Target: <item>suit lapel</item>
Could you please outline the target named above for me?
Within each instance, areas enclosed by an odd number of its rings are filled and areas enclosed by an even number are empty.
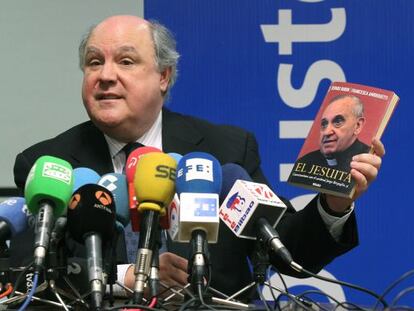
[[[199,151],[210,152],[209,147],[205,143],[204,137],[196,127],[190,122],[188,117],[184,118],[182,115],[170,111],[163,107],[163,118],[162,137],[163,151],[167,153],[174,152],[184,155],[190,152]],[[193,122],[196,122],[195,118]]]
[[[100,175],[106,174],[114,171],[107,143],[102,133],[90,121],[85,124],[85,126],[78,137],[78,140],[74,144],[74,146],[68,146],[70,149],[70,155],[77,165],[75,167],[87,167],[93,169]]]
[[[162,137],[163,151],[167,153],[170,152],[175,152],[183,155],[195,151],[211,152],[209,147],[206,143],[203,134],[194,126],[196,119],[186,117],[163,108],[162,131]],[[88,167],[94,170],[101,175],[108,173],[113,172],[113,166],[106,140],[100,130],[95,127],[91,121],[87,121],[84,125],[81,130],[77,140],[70,146],[68,146],[68,151],[73,161],[75,167]]]

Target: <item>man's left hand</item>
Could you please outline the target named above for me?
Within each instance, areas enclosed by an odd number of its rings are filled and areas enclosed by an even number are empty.
[[[371,183],[376,179],[382,162],[382,158],[385,154],[385,150],[384,146],[380,140],[375,137],[372,142],[373,153],[366,153],[355,155],[352,159],[351,164],[351,175],[356,183],[356,188],[352,199],[338,197],[331,195],[326,195],[326,201],[332,211],[340,213],[346,211],[352,203],[366,191]]]

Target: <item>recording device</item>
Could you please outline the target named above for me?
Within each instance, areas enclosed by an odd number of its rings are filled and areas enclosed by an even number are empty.
[[[220,207],[220,218],[237,237],[251,239],[257,239],[263,243],[275,252],[290,264],[292,260],[289,253],[280,240],[279,236],[274,228],[277,224],[285,212],[287,208],[286,206],[267,185],[253,182],[247,172],[240,166],[236,164],[226,164],[222,166],[223,174],[223,183],[222,196],[227,195]]]
[[[12,197],[0,203],[0,243],[10,239],[17,234],[25,231],[28,225],[28,212],[27,208],[25,204],[25,199],[20,197]]]
[[[195,292],[199,287],[204,285],[204,277],[208,276],[206,268],[209,264],[208,246],[207,242],[216,243],[218,238],[219,220],[218,212],[219,202],[219,195],[222,185],[222,174],[221,167],[217,159],[209,154],[201,152],[192,152],[182,157],[178,165],[177,170],[176,188],[180,201],[180,206],[178,215],[179,223],[179,241],[185,242],[190,240],[189,269],[190,281]]]
[[[42,156],[36,160],[28,175],[25,186],[25,197],[28,208],[31,213],[37,215],[35,228],[34,257],[34,266],[35,272],[40,272],[44,265],[45,258],[49,244],[50,234],[54,224],[54,219],[60,216],[66,211],[66,207],[72,193],[73,185],[73,171],[71,166],[67,161],[51,156]]]
[[[139,240],[137,256],[134,273],[135,273],[134,298],[134,303],[141,303],[143,296],[145,284],[149,276],[153,253],[159,232],[159,217],[166,214],[166,208],[170,203],[173,197],[175,190],[176,166],[175,160],[170,156],[164,153],[158,152],[153,152],[141,156],[137,164],[134,179],[134,184],[135,192],[139,200],[137,208],[141,216],[141,228]]]
[[[77,189],[86,184],[93,184],[98,183],[99,179],[101,178],[99,174],[93,170],[89,168],[85,167],[78,167],[73,170],[73,176],[74,182],[73,187],[73,191],[74,193]]]
[[[129,211],[131,224],[131,228],[133,232],[140,232],[140,216],[137,209],[137,200],[133,183],[134,183],[134,178],[137,164],[141,156],[148,153],[155,152],[163,152],[155,147],[146,146],[144,147],[140,147],[131,152],[127,159],[125,166],[125,171],[127,179],[128,189]]]
[[[70,235],[79,243],[85,244],[86,248],[88,267],[88,277],[91,289],[91,294],[92,304],[96,310],[102,308],[103,289],[102,248],[106,248],[106,242],[111,240],[115,230],[115,208],[114,199],[112,193],[104,187],[96,184],[86,184],[75,191],[68,205],[67,218],[67,225]]]

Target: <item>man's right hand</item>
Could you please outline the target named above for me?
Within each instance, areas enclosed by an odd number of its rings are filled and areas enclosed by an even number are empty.
[[[169,252],[165,252],[159,256],[160,267],[159,272],[160,281],[169,286],[175,286],[184,287],[188,282],[188,276],[187,271],[188,263],[187,259],[185,259],[179,256]],[[127,287],[133,289],[135,281],[134,268],[133,264],[127,271],[124,282]]]
[[[160,264],[160,268],[159,273],[160,281],[169,286],[177,286],[184,287],[188,282],[188,272],[187,274],[188,266],[188,260],[181,257],[175,254],[168,252],[166,252],[161,254],[159,258]]]

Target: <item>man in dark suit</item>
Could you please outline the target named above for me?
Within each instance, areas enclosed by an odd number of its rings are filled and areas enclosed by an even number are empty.
[[[114,16],[105,20],[92,29],[80,44],[80,63],[84,76],[82,90],[83,102],[91,121],[78,125],[54,138],[30,147],[17,156],[14,171],[16,185],[22,190],[31,166],[39,156],[46,154],[62,158],[68,161],[75,167],[90,167],[100,174],[122,171],[125,155],[122,149],[127,143],[136,142],[160,148],[164,151],[185,154],[192,151],[203,151],[213,154],[221,163],[237,163],[244,167],[256,182],[267,182],[261,170],[256,140],[250,133],[235,127],[213,125],[205,121],[171,112],[162,107],[176,76],[176,66],[178,58],[174,42],[167,29],[156,23],[150,23],[134,16]],[[352,200],[328,196],[323,197],[317,196],[306,208],[296,213],[291,206],[277,228],[283,242],[291,252],[295,260],[308,269],[316,272],[335,258],[358,244],[355,218],[352,212]],[[254,247],[253,242],[235,238],[225,225],[220,225],[219,240],[216,245],[211,245],[212,286],[227,293],[231,293],[251,282],[246,256],[251,255]],[[185,248],[168,241],[168,251],[160,256],[160,279],[166,283],[183,285],[187,283],[187,262]],[[352,165],[354,169],[353,176],[359,185],[354,200],[367,189],[369,183],[376,178],[385,147],[376,139],[373,143],[377,155],[361,155]],[[133,267],[119,272],[120,278],[127,286],[132,287],[134,282]],[[294,271],[272,255],[271,261],[282,272],[297,275]],[[330,211],[344,216],[340,226],[333,225],[328,220]]]

